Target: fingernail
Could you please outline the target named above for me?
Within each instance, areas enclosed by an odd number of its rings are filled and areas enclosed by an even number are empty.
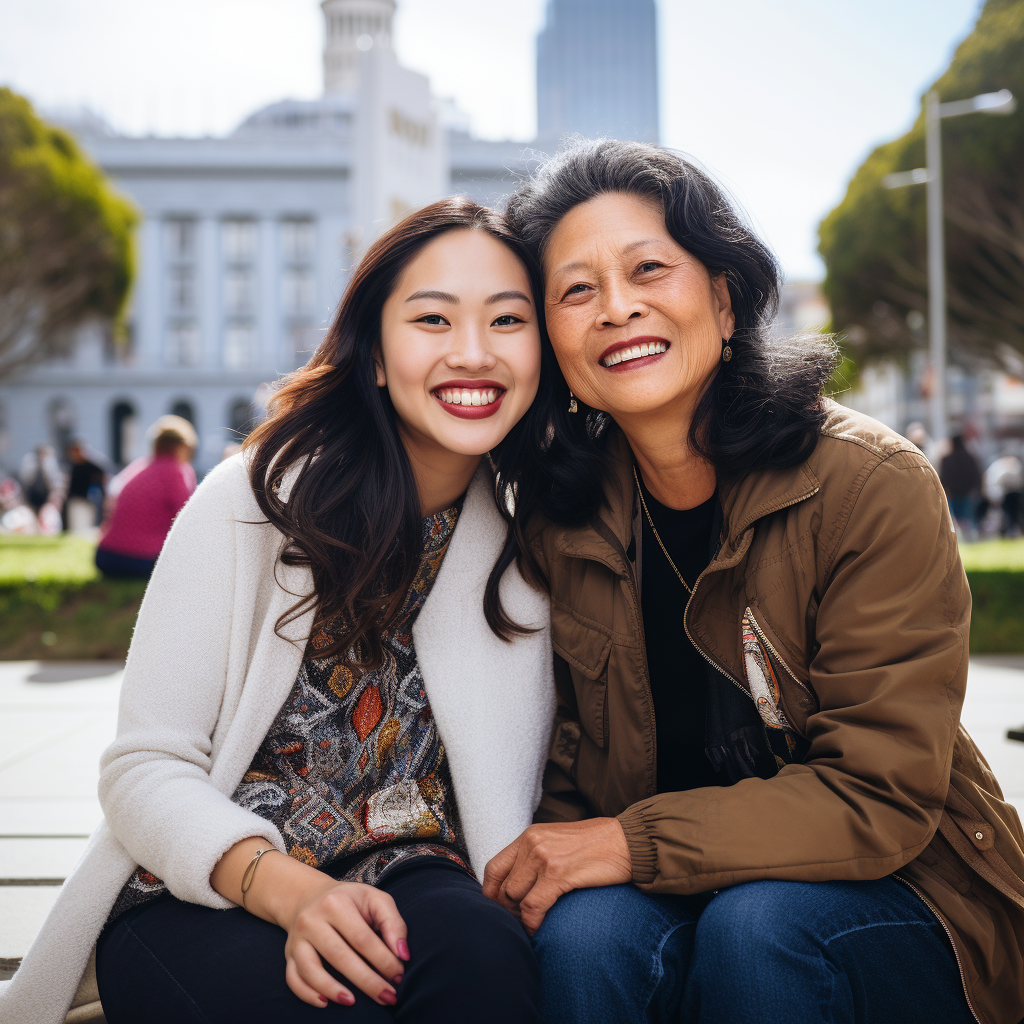
[[[322,995],[318,997],[323,1004],[325,1006],[326,1006],[328,1002],[327,998]]]
[[[344,1005],[353,1005],[355,1001],[354,995],[346,991],[340,991],[337,997],[337,1003]]]
[[[396,993],[391,989],[385,989],[381,991],[379,998],[382,1002],[388,1005],[396,1005],[397,1001]]]
[[[393,982],[397,987],[401,983],[403,979],[403,975],[399,974],[393,978]]]
[[[409,948],[405,939],[399,939],[397,945],[398,955],[404,960],[408,961],[410,958]]]

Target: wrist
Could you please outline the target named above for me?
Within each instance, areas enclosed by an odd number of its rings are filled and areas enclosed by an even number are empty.
[[[246,895],[246,909],[251,913],[289,931],[296,914],[308,898],[325,889],[337,884],[331,877],[278,851],[274,850],[261,858],[258,870]]]

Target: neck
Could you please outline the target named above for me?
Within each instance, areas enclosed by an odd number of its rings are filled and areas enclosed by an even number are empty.
[[[480,463],[482,456],[456,453],[438,447],[420,445],[403,431],[400,431],[403,443],[410,461],[423,516],[433,515],[453,505],[466,491]]]
[[[638,417],[616,417],[616,421],[625,434],[635,458],[644,484],[652,496],[663,505],[678,510],[693,508],[708,500],[715,492],[717,481],[713,465],[691,449],[688,439],[690,417],[681,422],[678,411],[661,415],[648,413]]]

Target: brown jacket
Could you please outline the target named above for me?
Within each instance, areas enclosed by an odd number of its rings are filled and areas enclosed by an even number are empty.
[[[629,840],[635,884],[649,892],[696,893],[757,879],[817,880],[878,878],[894,873],[926,901],[952,938],[970,1008],[983,1024],[1016,1024],[1024,1014],[1024,835],[989,766],[958,722],[967,678],[970,595],[942,489],[930,464],[908,441],[873,420],[832,404],[819,442],[809,460],[790,470],[756,472],[720,492],[724,518],[718,554],[695,584],[684,615],[684,627],[709,664],[755,699],[766,725],[783,723],[799,737],[800,755],[770,779],[747,778],[732,786],[657,793],[654,719],[634,566],[627,557],[636,514],[630,450],[621,435],[610,438],[614,458],[606,489],[607,502],[592,525],[569,528],[548,525],[538,536],[537,551],[550,580],[559,710],[538,821],[576,820],[597,815],[617,815]],[[765,670],[752,682],[743,642],[759,644]]]

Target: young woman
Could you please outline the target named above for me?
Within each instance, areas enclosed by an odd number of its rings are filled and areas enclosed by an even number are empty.
[[[448,199],[415,213],[370,247],[317,354],[286,381],[243,453],[211,472],[174,524],[145,597],[125,672],[117,737],[102,759],[100,792],[106,818],[0,1005],[0,1018],[32,1023],[61,1021],[95,942],[99,993],[108,1024],[199,1021],[296,1022],[327,1018],[351,1021],[531,1021],[538,1005],[538,975],[528,940],[514,917],[484,897],[474,873],[528,824],[536,807],[554,708],[547,601],[517,575],[487,453],[504,476],[543,441],[546,425],[532,408],[542,365],[537,278],[528,254],[493,213],[465,199]]]
[[[778,265],[708,177],[684,159],[655,146],[608,141],[581,143],[555,158],[513,197],[505,214],[543,260],[546,326],[561,372],[544,475],[532,474],[517,493],[516,515],[535,522],[537,568],[550,584],[559,712],[538,822],[488,866],[484,889],[519,914],[536,938],[548,1021],[786,1022],[790,1024],[921,1022],[1016,1024],[1024,1014],[1024,836],[1016,813],[958,721],[967,677],[970,595],[939,480],[921,452],[885,426],[821,398],[834,358],[829,343],[771,341],[769,330],[778,301]]]

